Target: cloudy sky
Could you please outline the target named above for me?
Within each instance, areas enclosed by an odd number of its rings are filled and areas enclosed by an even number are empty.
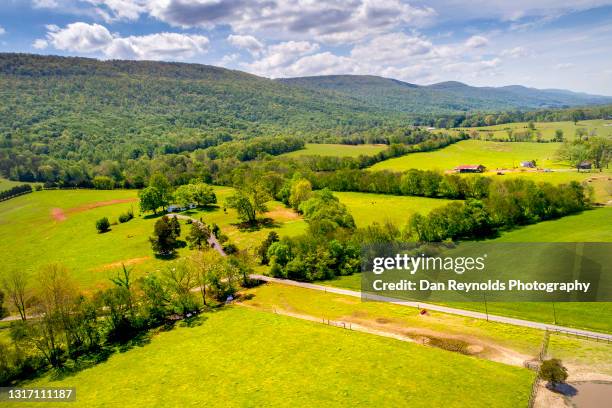
[[[197,62],[238,69],[269,77],[285,77],[330,74],[374,74],[420,84],[456,80],[475,85],[496,85],[519,84],[541,88],[561,88],[600,94],[612,95],[612,0],[331,0],[0,0],[0,52],[20,52],[94,57],[104,59],[146,59]]]

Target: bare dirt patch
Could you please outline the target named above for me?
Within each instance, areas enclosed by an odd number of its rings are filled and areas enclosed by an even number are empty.
[[[281,207],[265,213],[265,216],[273,219],[274,220],[284,221],[287,220],[294,220],[299,219],[300,216],[292,210],[288,208],[283,208]]]
[[[54,220],[60,222],[66,220],[67,217],[66,216],[64,212],[61,208],[52,208],[50,212],[50,214],[53,219]]]
[[[69,214],[73,214],[82,212],[90,210],[95,208],[125,203],[137,201],[137,198],[127,198],[125,199],[118,199],[102,201],[95,202],[89,203],[76,207],[71,208],[66,210],[62,210],[61,208],[52,208],[50,212],[53,220],[61,222],[66,220]]]
[[[123,266],[121,265],[130,266],[138,264],[139,264],[148,260],[152,258],[149,256],[144,256],[146,257],[133,258],[119,261],[104,265],[98,268],[95,269],[100,270],[105,270],[119,268]]]
[[[473,356],[516,366],[522,366],[524,362],[532,357],[500,345],[493,341],[482,338],[475,338],[471,336],[463,335],[453,335],[425,328],[407,326],[400,320],[385,318],[375,318],[368,316],[356,316],[354,312],[352,315],[342,317],[338,320],[354,323],[378,332],[384,331],[417,343]]]
[[[69,213],[77,213],[82,212],[96,208],[118,204],[133,202],[137,201],[137,198],[133,198],[117,199],[111,200],[101,201],[85,204],[77,207],[71,208],[66,211]]]

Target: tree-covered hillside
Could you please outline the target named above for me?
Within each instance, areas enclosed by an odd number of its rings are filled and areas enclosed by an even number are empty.
[[[95,163],[107,158],[116,159],[136,158],[142,156],[192,150],[218,144],[223,141],[265,135],[308,133],[346,127],[369,127],[396,120],[398,116],[350,98],[334,96],[327,92],[290,87],[271,80],[240,72],[204,65],[137,61],[100,61],[91,59],[11,54],[0,54],[0,148],[23,154],[47,155],[60,159],[84,159]]]
[[[607,97],[557,90],[542,90],[520,86],[492,87],[475,87],[453,81],[424,86],[416,85],[396,80],[372,76],[350,75],[330,75],[309,77],[280,79],[279,82],[303,88],[318,90],[330,90],[340,95],[355,98],[376,107],[412,114],[445,114],[461,112],[478,111],[488,112],[519,109],[554,108],[594,104],[612,103],[612,97]]]

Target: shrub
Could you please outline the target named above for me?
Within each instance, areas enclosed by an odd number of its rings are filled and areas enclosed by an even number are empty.
[[[130,221],[134,216],[132,208],[125,213],[120,214],[119,218],[118,216],[118,220],[120,223],[124,223]]]
[[[238,252],[238,249],[236,245],[232,243],[228,243],[222,246],[225,253],[229,255],[234,254]]]
[[[109,177],[105,176],[96,176],[93,180],[93,185],[95,189],[106,190],[111,190],[113,189],[115,184],[113,180]]]
[[[541,378],[553,384],[562,383],[568,378],[567,370],[562,364],[561,360],[557,359],[551,359],[543,361],[540,370]]]
[[[107,217],[104,217],[96,221],[96,229],[97,229],[99,233],[103,233],[109,231],[110,227],[110,223]]]

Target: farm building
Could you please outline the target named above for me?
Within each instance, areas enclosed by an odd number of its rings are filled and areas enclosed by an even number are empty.
[[[535,168],[536,166],[534,162],[535,161],[522,161],[520,164],[521,167],[526,168]]]
[[[190,203],[187,207],[184,207],[179,205],[173,204],[169,206],[168,205],[167,211],[168,213],[184,211],[188,209],[193,209],[197,207],[198,206],[194,203]]]
[[[592,169],[592,163],[589,161],[582,161],[582,162],[577,165],[579,166],[577,166],[579,170],[588,170]]]
[[[481,173],[485,171],[485,167],[482,165],[462,165],[455,167],[455,171],[459,173]]]

